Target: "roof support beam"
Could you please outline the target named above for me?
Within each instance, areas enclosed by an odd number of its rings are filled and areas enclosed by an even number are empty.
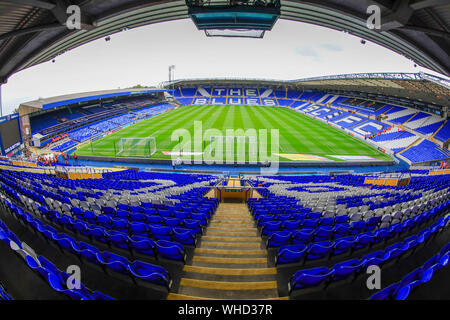
[[[410,0],[397,0],[394,4],[393,13],[381,19],[381,31],[387,31],[401,27],[405,26],[413,14],[414,10],[409,5]]]
[[[49,30],[60,28],[64,28],[64,26],[58,23],[52,23],[54,24],[50,24],[38,26],[12,31],[4,34],[0,34],[0,41],[10,38],[20,36],[27,34],[32,33]]]
[[[417,10],[426,8],[434,6],[445,5],[443,4],[448,4],[448,0],[418,0],[410,4],[410,6],[413,10]]]
[[[6,2],[18,5],[23,5],[32,6],[38,8],[44,9],[51,10],[55,7],[55,4],[46,1],[38,0],[3,0],[3,2]]]
[[[411,25],[407,25],[403,27],[402,26],[402,30],[409,30],[421,32],[425,33],[432,36],[435,36],[450,40],[450,33],[428,28],[420,27]]]

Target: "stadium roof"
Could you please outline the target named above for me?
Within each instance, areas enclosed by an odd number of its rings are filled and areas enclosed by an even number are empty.
[[[162,88],[171,88],[172,85],[179,86],[211,86],[215,85],[232,86],[240,85],[245,86],[268,86],[278,88],[289,88],[299,90],[342,91],[355,92],[360,92],[369,94],[389,96],[419,101],[425,103],[435,104],[439,106],[450,106],[450,80],[423,73],[364,73],[362,74],[348,74],[291,80],[251,79],[228,78],[204,79],[182,79],[169,82],[164,82],[159,85]]]
[[[5,82],[14,73],[43,62],[48,61],[65,52],[86,43],[123,30],[165,21],[188,18],[186,1],[134,0],[0,0],[0,84]],[[281,19],[304,22],[344,31],[379,44],[414,60],[417,64],[448,76],[450,75],[450,4],[448,0],[302,0],[294,1],[282,1]],[[82,30],[69,30],[65,25],[67,18],[66,7],[71,4],[79,5],[82,13]],[[382,23],[381,30],[372,30],[366,27],[368,5],[377,4],[381,10]]]
[[[19,107],[19,114],[22,115],[42,110],[47,110],[73,104],[99,100],[100,99],[116,98],[122,96],[127,96],[141,94],[164,92],[168,90],[146,88],[144,89],[128,89],[108,90],[88,92],[72,94],[40,99],[28,102],[21,103]]]

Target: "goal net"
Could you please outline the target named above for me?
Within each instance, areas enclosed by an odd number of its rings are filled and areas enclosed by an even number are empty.
[[[239,161],[256,161],[257,151],[257,140],[255,136],[210,136],[210,154],[217,158],[235,159]]]
[[[116,156],[127,157],[151,157],[156,151],[156,140],[152,136],[147,138],[121,138],[118,142],[116,147],[115,145],[116,152]]]

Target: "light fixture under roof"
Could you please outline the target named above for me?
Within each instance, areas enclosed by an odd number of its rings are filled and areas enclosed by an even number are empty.
[[[199,30],[204,30],[206,35],[210,37],[233,37],[256,38],[262,38],[266,31],[270,31],[278,19],[281,13],[281,5],[279,0],[275,0],[259,1],[261,0],[237,1],[232,0],[226,1],[210,1],[186,0],[189,15]]]

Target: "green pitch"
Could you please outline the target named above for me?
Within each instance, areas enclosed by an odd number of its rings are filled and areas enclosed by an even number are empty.
[[[266,147],[269,155],[273,152],[278,154],[280,161],[344,161],[332,155],[368,156],[380,160],[392,160],[389,156],[377,150],[371,146],[339,130],[319,121],[287,108],[282,108],[251,106],[222,106],[185,106],[159,115],[123,129],[96,141],[85,145],[76,151],[77,155],[117,157],[120,138],[146,138],[151,137],[156,140],[156,151],[150,158],[167,159],[173,158],[168,152],[175,151],[177,146],[184,145],[184,140],[173,133],[180,128],[193,137],[190,143],[191,151],[199,151],[194,146],[194,120],[197,125],[201,122],[203,137],[202,142],[197,142],[196,147],[200,146],[205,159],[210,155],[214,154],[210,136],[229,136],[226,129],[244,129],[235,136],[243,135],[243,131],[254,129],[259,133],[261,129],[267,131]],[[272,129],[278,129],[279,148],[272,147]],[[210,135],[207,129],[216,129]],[[258,152],[258,160],[264,160]],[[250,152],[246,145],[246,156]],[[235,144],[235,155],[238,155]],[[263,141],[261,137],[257,145]]]

